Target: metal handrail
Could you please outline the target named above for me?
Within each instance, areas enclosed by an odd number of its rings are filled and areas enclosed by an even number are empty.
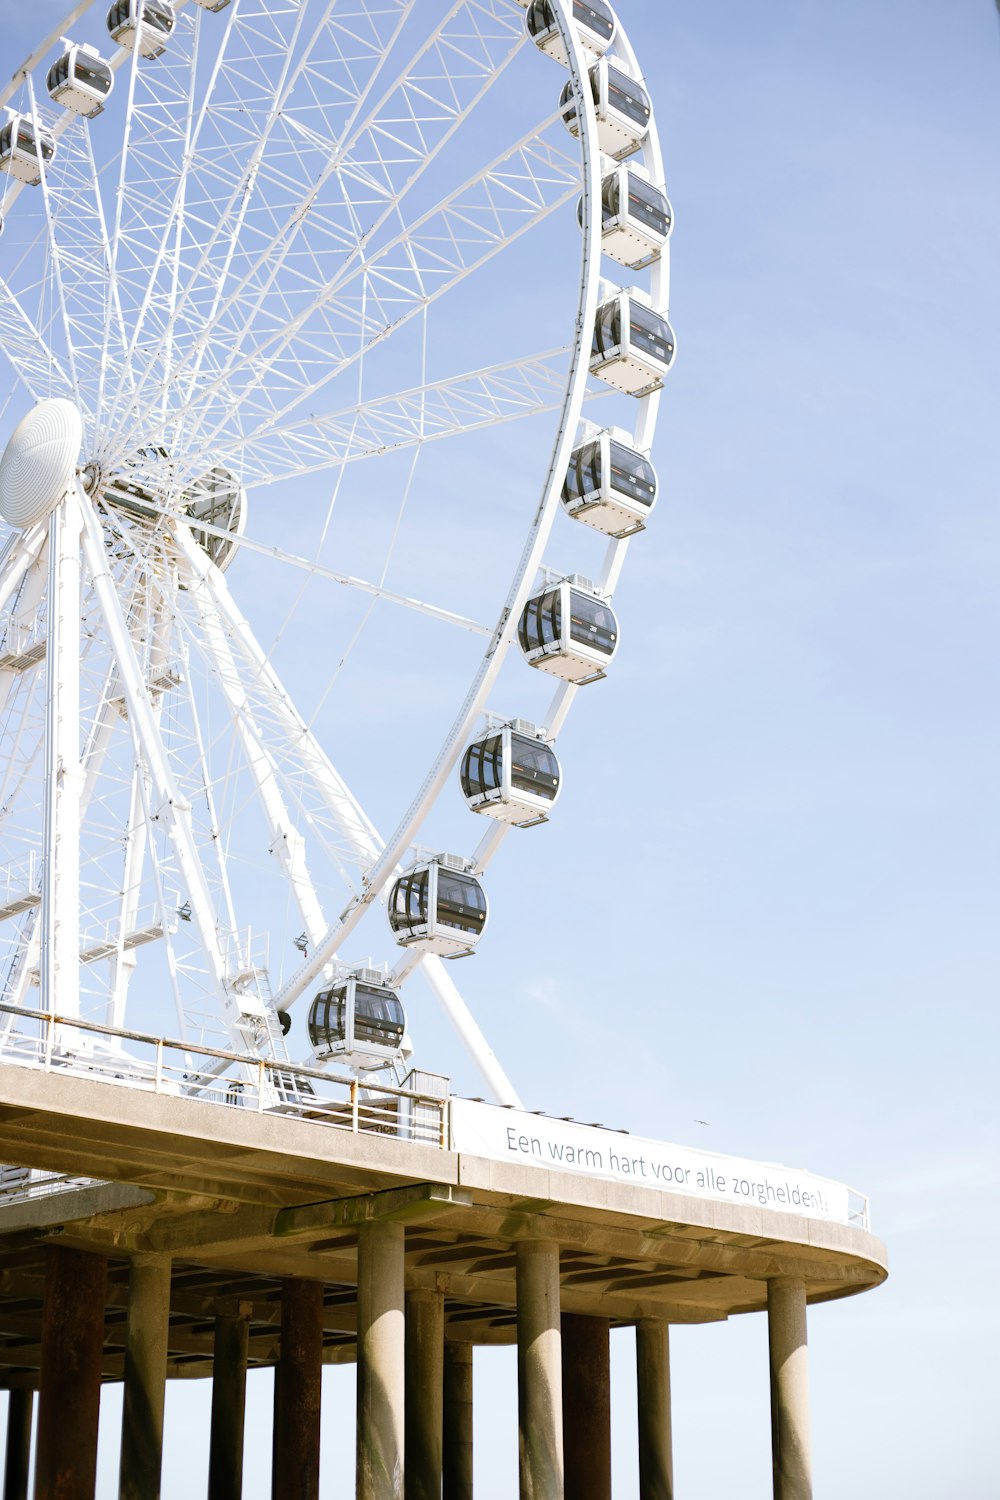
[[[367,1083],[349,1074],[259,1056],[111,1026],[98,1022],[31,1008],[0,1004],[0,1013],[40,1024],[40,1036],[27,1036],[20,1028],[8,1030],[0,1059],[23,1067],[40,1063],[44,1071],[73,1066],[100,1081],[126,1082],[128,1086],[228,1107],[248,1105],[260,1113],[277,1111],[355,1133],[376,1130],[447,1149],[448,1099],[380,1081]],[[58,1033],[68,1029],[89,1037],[104,1037],[150,1048],[149,1063],[127,1055],[111,1060],[65,1050]],[[35,1049],[28,1060],[14,1050],[19,1040]],[[225,1063],[245,1071],[248,1077],[234,1080]],[[101,1075],[105,1063],[117,1069],[114,1080]],[[182,1056],[182,1067],[168,1058],[171,1053]],[[312,1082],[323,1084],[325,1094],[312,1090]],[[196,1066],[203,1062],[211,1064],[211,1072]]]

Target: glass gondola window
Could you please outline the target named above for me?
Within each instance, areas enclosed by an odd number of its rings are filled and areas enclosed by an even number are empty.
[[[386,1047],[398,1047],[402,1040],[405,1027],[405,1018],[402,1005],[397,995],[390,990],[356,983],[354,999],[354,1022],[353,1031],[355,1044],[366,1043]]]
[[[609,65],[607,75],[608,105],[636,125],[643,129],[648,126],[651,114],[650,98],[640,84],[618,69]]]
[[[613,11],[603,0],[573,0],[572,12],[574,21],[592,34],[605,45],[610,45],[615,33],[616,23]],[[526,28],[530,36],[535,37],[545,34],[556,27],[556,16],[551,0],[532,0],[526,15]]]
[[[633,349],[638,349],[667,365],[672,361],[674,350],[673,336],[669,325],[663,317],[633,298],[629,298],[631,344]]]
[[[167,39],[173,31],[176,24],[176,15],[170,0],[116,0],[109,10],[107,17],[107,28],[110,34],[127,46],[134,46],[136,33],[146,33],[148,37],[140,39],[139,48],[146,56],[154,56],[164,49],[159,44]]]
[[[561,638],[561,590],[557,587],[529,600],[522,613],[518,629],[519,642],[524,652],[530,652],[540,647],[558,642]]]
[[[672,213],[671,206],[666,194],[641,178],[636,174],[629,172],[628,177],[628,211],[630,216],[658,234],[668,236],[672,226]]]
[[[614,298],[602,304],[595,322],[592,350],[593,355],[607,356],[620,348],[622,323],[620,298]]]
[[[652,464],[640,454],[612,441],[609,446],[609,464],[612,489],[649,507],[653,504],[656,494],[656,475]]]
[[[570,504],[585,495],[593,494],[601,489],[601,446],[599,440],[582,446],[572,455],[562,490],[562,499]]]
[[[15,151],[45,162],[51,161],[55,152],[55,143],[51,135],[43,129],[37,133],[31,121],[21,118],[7,121],[0,131],[0,153],[6,156]]]
[[[604,0],[573,0],[573,19],[585,26],[605,43],[610,44],[615,34],[616,22],[613,10]]]
[[[428,917],[428,889],[430,872],[426,867],[401,876],[393,888],[389,910],[390,926],[394,932],[407,932],[426,922]]]
[[[515,733],[511,735],[511,784],[514,791],[531,792],[554,801],[559,784],[559,763],[550,746],[539,740]]]
[[[449,871],[439,867],[436,907],[436,919],[439,924],[478,936],[485,927],[487,912],[485,893],[477,880],[472,876]]]
[[[466,796],[478,796],[487,792],[499,790],[502,785],[502,762],[503,736],[498,734],[487,739],[476,742],[468,747],[463,758],[460,775],[461,785]]]
[[[598,599],[576,590],[571,590],[570,636],[573,641],[584,644],[601,653],[610,656],[614,654],[617,641],[617,620],[611,608]]]

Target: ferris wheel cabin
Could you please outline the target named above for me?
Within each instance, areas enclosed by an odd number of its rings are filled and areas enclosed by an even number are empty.
[[[529,599],[522,612],[518,627],[519,644],[528,664],[578,686],[603,678],[618,645],[618,622],[610,605],[588,580],[574,575],[549,586]]]
[[[601,303],[596,314],[590,365],[590,371],[607,384],[620,391],[639,397],[661,388],[665,376],[674,358],[675,346],[674,334],[667,320],[633,290],[623,290]]]
[[[611,46],[618,26],[613,11],[604,0],[572,0],[572,18],[577,35],[584,50],[598,58]],[[528,35],[545,54],[565,66],[569,64],[566,49],[551,0],[533,0],[526,12],[525,22]]]
[[[521,719],[490,731],[470,744],[464,755],[460,771],[461,787],[469,807],[474,811],[517,827],[529,827],[545,821],[558,796],[561,782],[560,764],[551,746],[535,726]]]
[[[618,164],[613,171],[603,176],[601,200],[602,220],[602,252],[610,258],[633,269],[642,269],[657,259],[671,234],[673,222],[671,205],[664,191],[653,184],[633,165]],[[577,215],[582,224],[582,199]]]
[[[230,4],[230,0],[193,0],[202,9],[212,13],[217,13],[223,10]]]
[[[94,48],[86,44],[72,45],[50,68],[46,80],[47,91],[54,102],[82,117],[92,118],[101,113],[105,102],[112,90],[114,77],[111,67]]]
[[[440,855],[434,859],[417,864],[398,878],[391,889],[387,905],[390,926],[397,942],[404,946],[420,946],[424,951],[455,959],[471,953],[484,931],[488,913],[487,898],[479,880],[470,872],[467,861],[460,856]]]
[[[130,51],[137,51],[144,57],[151,59],[158,57],[166,50],[167,43],[176,25],[176,13],[170,0],[116,0],[109,10],[107,17],[107,28],[112,40]]]
[[[651,103],[646,89],[619,64],[602,58],[587,71],[595,107],[598,139],[601,150],[618,161],[641,149],[648,133],[651,117]],[[564,87],[559,100],[564,122],[571,134],[579,136],[579,125],[571,80]]]
[[[0,169],[27,185],[38,185],[41,181],[43,167],[53,160],[56,149],[55,139],[49,131],[35,125],[33,121],[25,116],[14,114],[0,128]]]
[[[402,1059],[406,1017],[398,995],[377,969],[361,969],[345,976],[330,988],[318,994],[313,1001],[308,1015],[308,1036],[316,1056],[319,1061],[339,1061],[356,1072],[371,1071],[391,1066]]]
[[[642,530],[655,503],[657,492],[657,477],[650,460],[623,441],[618,429],[604,429],[573,451],[561,495],[562,504],[570,516],[615,539],[621,539]]]
[[[225,531],[226,537],[194,527],[192,533],[194,539],[221,571],[226,571],[238,548],[239,539],[245,531],[247,515],[247,498],[245,489],[231,471],[221,466],[215,466],[199,479],[186,493],[185,513],[192,519]]]

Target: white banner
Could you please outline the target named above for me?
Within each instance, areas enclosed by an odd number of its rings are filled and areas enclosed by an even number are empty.
[[[453,1097],[450,1104],[452,1149],[495,1160],[610,1179],[741,1206],[753,1206],[846,1224],[851,1223],[848,1187],[807,1172],[649,1140],[630,1135]]]

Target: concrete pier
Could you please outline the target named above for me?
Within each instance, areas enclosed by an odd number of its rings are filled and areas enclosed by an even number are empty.
[[[246,1318],[238,1316],[218,1316],[215,1321],[208,1492],[208,1500],[241,1500],[242,1493],[246,1376],[248,1345],[248,1324]]]
[[[41,1390],[38,1500],[59,1494],[53,1475],[66,1464],[69,1500],[92,1500],[99,1380],[127,1382],[122,1493],[156,1494],[160,1336],[166,1329],[166,1378],[213,1377],[209,1500],[242,1500],[245,1377],[285,1359],[299,1370],[358,1361],[357,1496],[364,1500],[422,1500],[440,1465],[442,1500],[473,1500],[472,1365],[474,1350],[518,1343],[520,1500],[576,1500],[607,1492],[603,1373],[606,1330],[636,1326],[640,1500],[672,1500],[669,1331],[768,1312],[774,1401],[775,1500],[811,1500],[804,1306],[862,1294],[886,1278],[885,1248],[867,1230],[866,1202],[827,1182],[821,1203],[801,1173],[801,1212],[733,1202],[560,1168],[538,1144],[554,1124],[480,1106],[486,1150],[494,1122],[512,1159],[473,1152],[392,1133],[390,1109],[356,1131],[347,1112],[322,1119],[219,1106],[200,1098],[117,1087],[106,1078],[0,1062],[0,1128],[7,1162],[79,1177],[48,1193],[6,1191],[0,1204],[0,1388]],[[314,1437],[284,1436],[279,1372],[275,1481],[315,1494],[315,1466],[305,1480],[283,1453],[315,1455]],[[311,1352],[290,1356],[289,1318],[296,1294],[313,1299],[301,1323]],[[350,1437],[339,1413],[331,1419],[337,1465],[350,1464]],[[626,1138],[594,1132],[595,1152],[624,1149]],[[410,1389],[407,1395],[405,1289],[410,1295]],[[5,1500],[22,1500],[14,1461]],[[344,1488],[342,1472],[321,1478],[321,1489]],[[308,1401],[294,1401],[291,1410],[313,1424]],[[597,1354],[576,1352],[589,1334]],[[165,1259],[170,1256],[169,1323]]]
[[[140,1255],[133,1259],[130,1272],[119,1486],[119,1500],[160,1500],[166,1370],[167,1364],[171,1265],[169,1257]]]
[[[519,1474],[520,1500],[563,1500],[564,1493],[559,1258],[559,1246],[551,1241],[521,1241],[516,1245],[519,1447]]]
[[[356,1500],[402,1500],[404,1493],[405,1317],[404,1300],[404,1226],[388,1220],[370,1220],[359,1225],[357,1249],[357,1402]]]
[[[323,1290],[322,1283],[289,1279],[282,1285],[280,1355],[275,1371],[274,1418],[272,1453],[272,1500],[319,1500]]]
[[[606,1319],[564,1312],[561,1319],[564,1447],[564,1483],[566,1500],[611,1500],[610,1322]]]
[[[812,1477],[808,1369],[806,1294],[804,1282],[796,1278],[775,1278],[768,1282],[768,1323],[771,1401],[773,1489],[775,1500],[812,1500]]]
[[[34,1393],[28,1389],[14,1389],[9,1392],[5,1457],[3,1500],[28,1500],[28,1490]]]
[[[441,1500],[443,1459],[444,1297],[441,1291],[419,1289],[406,1293],[405,1370],[405,1500]]]
[[[674,1500],[669,1345],[669,1325],[661,1320],[642,1319],[636,1326],[637,1389],[639,1470],[639,1500]]]
[[[467,1342],[446,1341],[444,1348],[443,1413],[443,1500],[473,1500],[473,1346]]]
[[[106,1286],[106,1262],[104,1257],[54,1245],[47,1246],[41,1342],[41,1374],[35,1469],[34,1500],[94,1500],[95,1491]]]

